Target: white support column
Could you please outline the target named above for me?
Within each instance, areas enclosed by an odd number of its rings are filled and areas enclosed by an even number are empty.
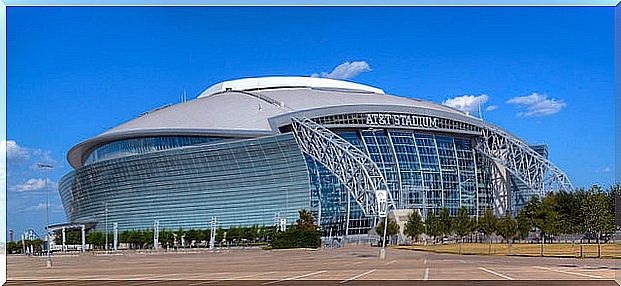
[[[217,223],[217,219],[216,217],[212,217],[211,223],[210,240],[209,244],[210,246],[210,250],[213,252],[215,248],[215,240],[216,234],[217,228],[216,230]]]
[[[114,222],[116,223],[113,223],[113,250],[116,251],[118,250],[118,223]]]
[[[153,248],[156,252],[158,250],[159,246],[159,220],[155,220],[154,223],[154,231],[153,244]]]
[[[62,227],[62,251],[65,252],[66,250],[66,228],[64,227]]]
[[[25,237],[26,237],[24,233],[22,233],[22,241],[23,253],[25,256],[26,252],[25,239]]]
[[[85,252],[86,248],[86,238],[85,229],[85,225],[81,225],[81,238],[82,248],[82,252]]]

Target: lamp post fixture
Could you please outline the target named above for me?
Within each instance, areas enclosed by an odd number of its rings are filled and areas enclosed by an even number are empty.
[[[49,189],[47,185],[48,177],[48,170],[52,169],[54,165],[43,163],[37,163],[37,168],[44,171],[45,175],[44,188],[46,191],[46,196],[45,219],[45,237],[47,245],[46,250],[46,254],[47,258],[46,267],[51,269],[52,264],[50,248],[49,229]]]
[[[388,201],[388,192],[384,190],[379,190],[375,192],[376,201],[376,205],[378,212],[378,216],[380,219],[384,218],[384,225],[383,232],[382,245],[380,251],[380,259],[383,260],[385,259],[385,251],[386,239],[388,220],[388,214],[389,210]]]
[[[105,253],[108,254],[108,203],[106,200],[105,205]]]

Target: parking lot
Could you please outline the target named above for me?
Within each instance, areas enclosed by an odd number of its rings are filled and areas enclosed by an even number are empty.
[[[206,250],[190,250],[175,253],[167,252],[121,253],[111,254],[57,255],[53,257],[53,268],[46,269],[45,257],[7,256],[7,267],[8,285],[20,285],[26,282],[38,285],[63,285],[69,281],[73,284],[93,285],[122,283],[127,284],[129,279],[133,285],[169,285],[174,281],[183,285],[238,284],[243,281],[255,285],[265,285],[298,282],[339,284],[355,284],[359,281],[391,280],[396,283],[405,280],[430,281],[484,280],[497,286],[499,281],[524,281],[528,280],[563,281],[562,285],[573,283],[577,285],[616,285],[614,281],[620,269],[616,260],[599,259],[548,258],[440,254],[408,250],[387,249],[386,261],[378,258],[378,248],[366,246],[350,246],[336,249],[298,250],[229,249],[213,253]],[[511,285],[534,285],[512,283]]]

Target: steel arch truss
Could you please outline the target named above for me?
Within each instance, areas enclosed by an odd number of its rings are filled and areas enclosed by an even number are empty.
[[[394,203],[390,194],[386,181],[376,163],[365,153],[341,137],[310,119],[305,118],[292,118],[292,129],[298,144],[303,152],[307,154],[315,160],[322,164],[329,170],[342,182],[349,193],[361,207],[365,215],[377,215],[378,212],[375,200],[375,192],[381,190],[387,191],[389,195],[390,207],[394,207]]]
[[[490,126],[486,126],[482,128],[482,136],[478,142],[476,149],[485,156],[489,158],[507,169],[507,171],[523,182],[529,188],[544,196],[546,192],[559,190],[570,191],[574,189],[567,175],[543,156],[535,151],[524,142],[497,128]]]

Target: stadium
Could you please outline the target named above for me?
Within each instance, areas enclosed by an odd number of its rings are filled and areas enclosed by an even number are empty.
[[[474,218],[491,208],[497,215],[516,214],[530,198],[556,190],[572,188],[569,178],[547,158],[548,152],[546,145],[533,145],[499,127],[463,112],[437,103],[387,94],[381,89],[346,81],[307,77],[262,77],[226,81],[211,86],[195,99],[155,109],[74,146],[68,153],[68,161],[74,169],[59,181],[59,191],[69,225],[81,224],[100,231],[114,222],[120,230],[151,229],[156,220],[163,229],[209,229],[214,216],[220,227],[271,225],[282,220],[293,223],[301,209],[311,210],[324,235],[346,235],[367,234],[377,222],[376,191],[388,191],[388,203],[393,214],[410,210],[420,211],[423,217],[446,206],[453,215],[463,206]]]

